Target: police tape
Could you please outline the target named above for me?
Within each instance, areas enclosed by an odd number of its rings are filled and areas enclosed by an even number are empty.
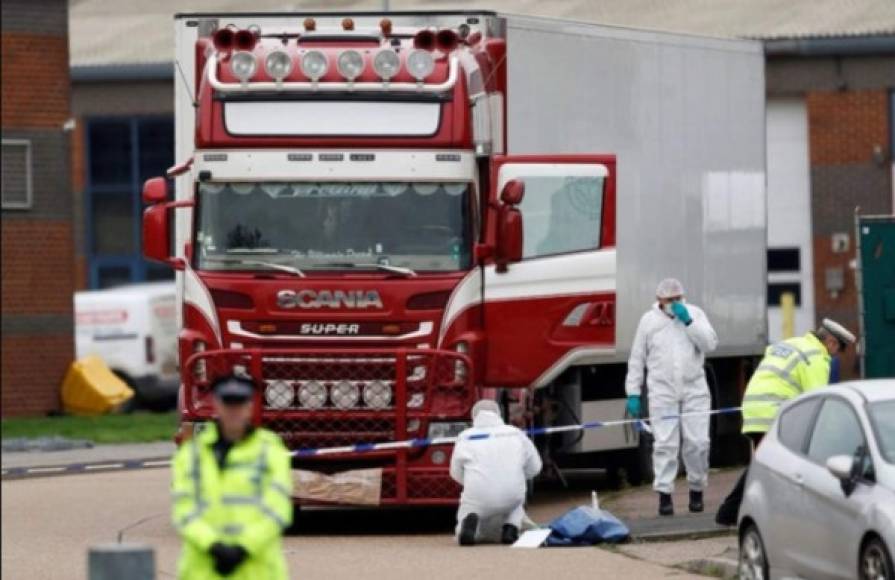
[[[662,415],[657,418],[632,418],[609,421],[594,421],[576,424],[548,427],[538,427],[519,430],[530,437],[553,434],[597,429],[617,426],[632,425],[635,429],[651,432],[650,423],[657,421],[679,420],[683,418],[737,413],[741,411],[741,407],[726,407],[713,410]],[[351,445],[323,448],[304,448],[290,452],[295,457],[315,457],[328,455],[365,453],[377,451],[385,451],[455,444],[461,437],[420,438],[380,443],[362,443]],[[500,437],[517,436],[513,431],[503,433],[478,433],[466,436],[466,440],[473,441]]]

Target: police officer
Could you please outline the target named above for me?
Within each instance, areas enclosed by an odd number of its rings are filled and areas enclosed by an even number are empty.
[[[281,545],[281,535],[292,519],[290,455],[279,437],[271,432],[251,425],[254,385],[249,379],[228,376],[213,383],[215,421],[207,423],[199,433],[179,448],[173,460],[173,522],[184,542],[177,577],[190,580],[233,579],[286,579],[288,575]]]
[[[748,436],[756,447],[770,427],[784,403],[802,394],[826,386],[830,380],[831,358],[846,350],[857,338],[841,324],[826,318],[817,330],[800,337],[794,337],[769,346],[759,366],[748,383],[742,405],[743,433]],[[744,470],[734,489],[723,502],[716,515],[716,522],[721,525],[735,525],[745,489],[747,470]]]

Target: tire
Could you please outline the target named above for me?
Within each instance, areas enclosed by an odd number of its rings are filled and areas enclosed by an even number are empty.
[[[891,555],[880,538],[874,537],[865,543],[861,551],[859,562],[858,576],[862,580],[895,580],[895,569]]]
[[[753,524],[748,524],[740,536],[738,574],[739,580],[770,580],[769,565],[766,550],[757,527]]]

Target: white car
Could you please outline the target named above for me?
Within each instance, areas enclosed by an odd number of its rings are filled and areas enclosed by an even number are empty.
[[[874,380],[845,383],[817,390],[796,399],[785,406],[759,446],[749,470],[744,500],[739,513],[740,578],[759,580],[778,578],[895,580],[892,556],[895,545],[895,380]]]
[[[77,292],[74,299],[75,319],[76,357],[80,359],[86,356],[97,355],[135,390],[137,404],[157,409],[174,408],[178,390],[176,296],[174,282],[153,282],[118,287],[109,289]]]

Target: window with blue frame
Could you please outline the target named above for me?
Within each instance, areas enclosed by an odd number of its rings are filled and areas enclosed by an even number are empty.
[[[91,288],[106,288],[134,282],[173,279],[173,273],[169,268],[143,260],[141,246],[142,184],[148,178],[161,175],[174,163],[174,125],[172,116],[159,117],[124,117],[92,118],[87,120],[86,133],[87,168],[85,197],[86,205],[86,247]]]

